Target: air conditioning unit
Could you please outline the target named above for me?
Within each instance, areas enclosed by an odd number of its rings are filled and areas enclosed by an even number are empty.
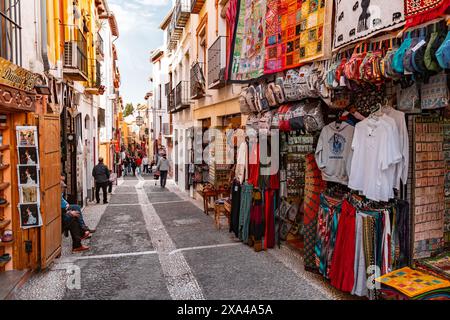
[[[73,68],[78,68],[78,64],[77,57],[78,59],[77,50],[77,43],[75,42],[65,42],[64,49],[64,67]]]

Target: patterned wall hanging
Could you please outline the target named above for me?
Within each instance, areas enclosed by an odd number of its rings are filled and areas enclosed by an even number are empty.
[[[411,27],[417,25],[430,21],[442,15],[447,11],[448,14],[450,4],[450,0],[405,0],[405,11],[406,23],[407,27]]]
[[[387,6],[387,0],[335,0],[335,26],[334,43],[333,48],[337,49],[352,43],[372,36],[382,31],[387,31],[402,26],[405,21],[405,4],[404,0],[390,0]],[[410,0],[416,2],[418,0]]]
[[[265,31],[266,0],[240,0],[237,18],[237,24],[234,37],[234,44],[232,56],[231,73],[229,78],[231,82],[242,82],[261,77],[264,73],[265,41],[264,37]]]

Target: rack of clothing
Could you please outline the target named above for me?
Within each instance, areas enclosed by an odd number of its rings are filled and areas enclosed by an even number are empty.
[[[367,282],[371,269],[377,274],[381,275],[411,264],[409,203],[402,200],[392,200],[386,203],[373,201],[352,192],[342,194],[332,188],[320,194],[320,206],[317,219],[317,227],[315,243],[316,268],[337,289],[359,296],[366,296],[375,300],[377,296],[376,290],[368,290]]]

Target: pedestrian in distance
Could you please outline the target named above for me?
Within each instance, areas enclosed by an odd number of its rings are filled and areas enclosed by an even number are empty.
[[[131,160],[131,166],[133,174],[133,176],[136,176],[136,161],[135,157],[132,157]]]
[[[144,174],[149,174],[149,159],[146,154],[145,154],[142,159],[143,171]]]
[[[170,168],[170,163],[166,156],[166,154],[163,154],[161,158],[159,160],[157,165],[157,169],[160,173],[160,179],[161,187],[164,188],[165,188],[167,177],[168,172]]]
[[[100,203],[100,189],[102,189],[103,193],[103,203],[106,204],[108,203],[107,198],[107,190],[109,182],[110,174],[110,172],[106,165],[103,163],[103,159],[101,156],[98,161],[99,161],[97,165],[93,168],[92,175],[93,176],[95,180],[96,196],[96,200],[97,204]]]
[[[137,156],[136,160],[136,164],[137,174],[140,175],[141,175],[142,170],[141,169],[142,164],[142,160],[140,156]]]

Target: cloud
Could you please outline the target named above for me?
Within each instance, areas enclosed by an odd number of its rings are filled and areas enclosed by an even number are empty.
[[[142,5],[149,6],[164,6],[168,5],[169,1],[170,0],[136,0],[136,2]]]

